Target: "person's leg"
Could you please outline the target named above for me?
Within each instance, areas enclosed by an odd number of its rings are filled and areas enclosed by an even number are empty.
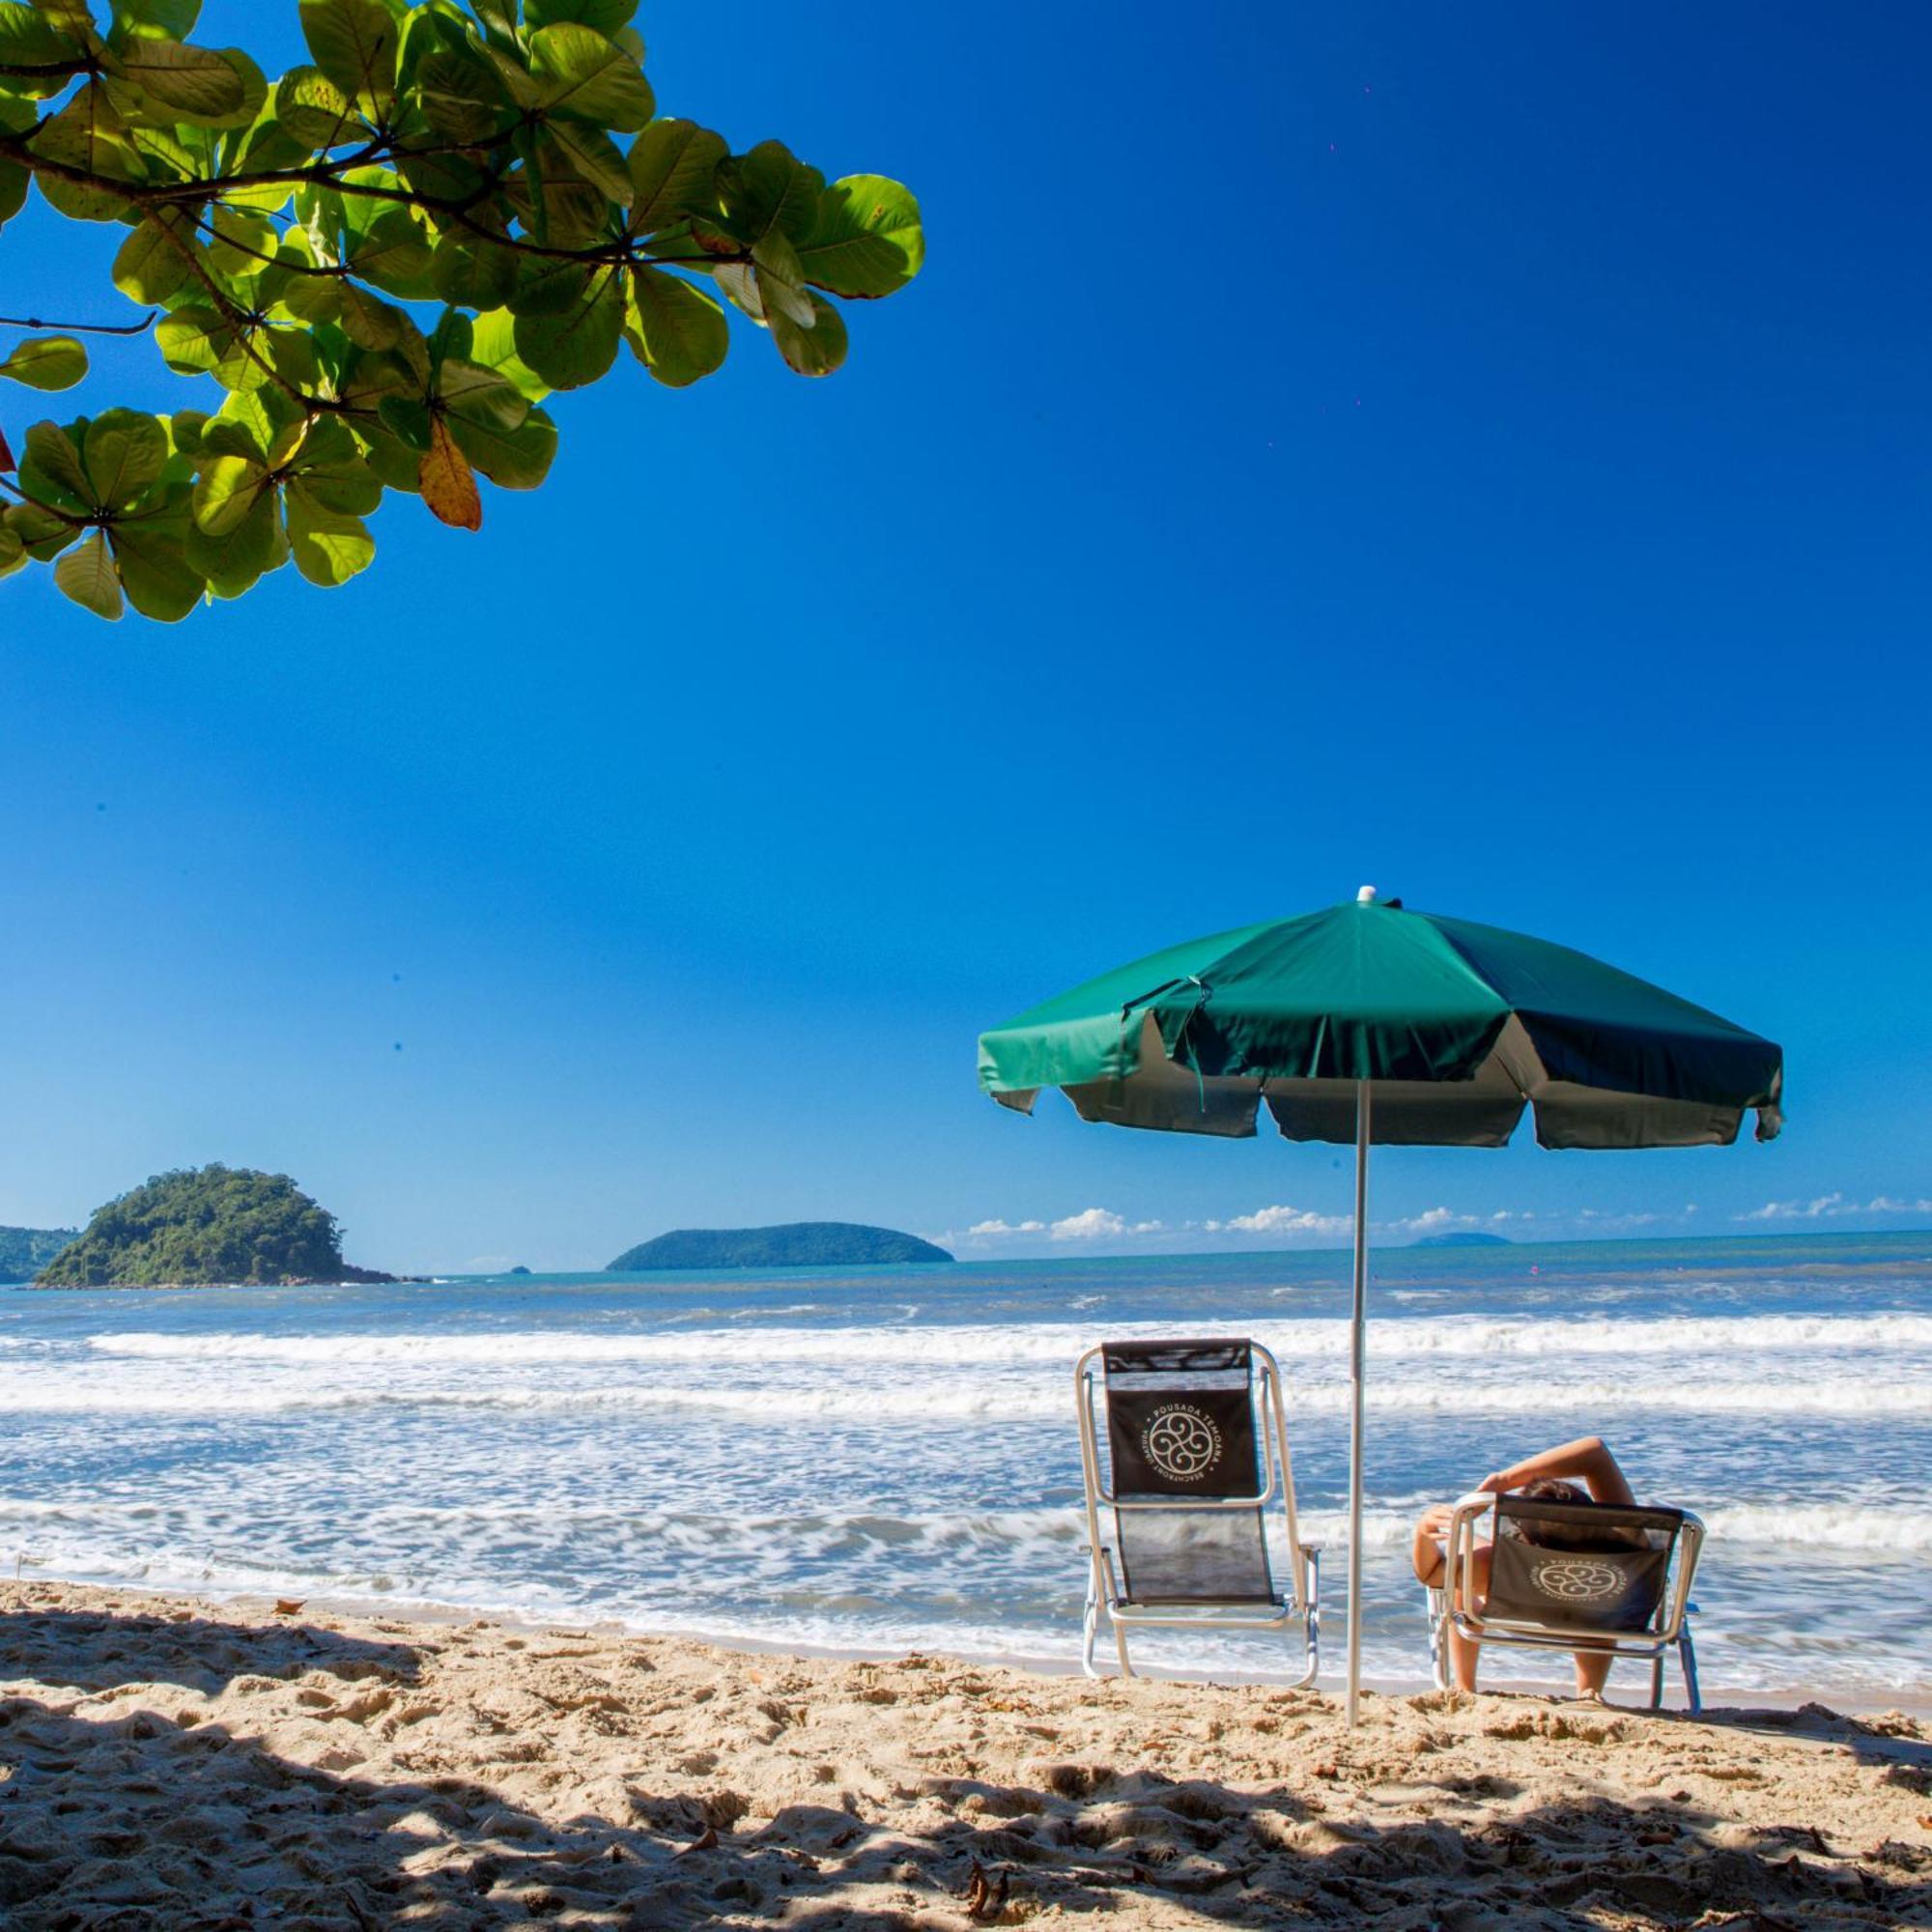
[[[1477,1670],[1480,1642],[1463,1634],[1452,1623],[1448,1632],[1449,1654],[1453,1680],[1456,1688],[1463,1692],[1474,1692],[1477,1687]],[[1486,1602],[1490,1578],[1492,1550],[1485,1545],[1473,1552],[1472,1565],[1475,1589],[1473,1601],[1464,1607],[1479,1615]],[[1461,1579],[1460,1575],[1445,1578],[1445,1585],[1453,1585],[1452,1602],[1461,1601]]]
[[[1613,1660],[1608,1654],[1592,1652],[1573,1652],[1577,1693],[1579,1697],[1601,1699]]]

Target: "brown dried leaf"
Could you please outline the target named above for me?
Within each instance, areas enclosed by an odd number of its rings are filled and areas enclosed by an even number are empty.
[[[435,516],[446,525],[473,531],[481,527],[483,516],[480,493],[469,462],[458,447],[441,416],[432,418],[432,446],[420,459],[418,477],[424,500]]]

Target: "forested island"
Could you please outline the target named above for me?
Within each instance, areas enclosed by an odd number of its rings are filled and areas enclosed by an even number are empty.
[[[97,1209],[84,1232],[54,1255],[40,1270],[35,1285],[50,1288],[188,1286],[296,1286],[393,1282],[393,1275],[353,1266],[343,1260],[338,1222],[287,1176],[213,1165],[165,1173]]]
[[[1500,1246],[1513,1244],[1508,1237],[1492,1233],[1479,1231],[1455,1231],[1421,1236],[1411,1244],[1418,1248],[1446,1249]]]
[[[809,1222],[750,1229],[671,1231],[631,1248],[609,1264],[611,1272],[801,1267],[952,1263],[955,1258],[946,1250],[911,1235],[875,1227],[838,1222]]]
[[[15,1227],[0,1227],[0,1283],[28,1283],[57,1255],[78,1237],[78,1229],[44,1230]]]

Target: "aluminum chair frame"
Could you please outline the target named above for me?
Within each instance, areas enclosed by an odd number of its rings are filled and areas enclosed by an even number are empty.
[[[1094,1416],[1095,1361],[1106,1345],[1098,1344],[1081,1353],[1074,1370],[1089,1541],[1090,1571],[1083,1619],[1082,1669],[1090,1679],[1102,1675],[1094,1659],[1103,1616],[1112,1629],[1122,1675],[1135,1677],[1127,1644],[1130,1628],[1157,1626],[1217,1630],[1279,1630],[1292,1640],[1295,1626],[1302,1628],[1306,1666],[1293,1688],[1313,1684],[1319,1672],[1319,1590],[1321,1546],[1299,1540],[1280,1368],[1270,1350],[1251,1341],[1250,1400],[1256,1409],[1256,1436],[1263,1447],[1264,1482],[1257,1494],[1229,1497],[1120,1498],[1105,1487]],[[1122,1592],[1116,1573],[1114,1552],[1101,1528],[1101,1510],[1261,1510],[1261,1533],[1265,1536],[1266,1509],[1279,1493],[1285,1512],[1293,1589],[1270,1599],[1209,1600],[1190,1605],[1140,1605]]]
[[[1474,1566],[1477,1525],[1498,1501],[1494,1492],[1476,1492],[1458,1499],[1445,1537],[1445,1562],[1441,1585],[1425,1586],[1433,1680],[1439,1690],[1450,1689],[1449,1629],[1485,1644],[1596,1654],[1649,1662],[1652,1668],[1651,1710],[1662,1709],[1667,1653],[1676,1649],[1689,1709],[1695,1716],[1702,1708],[1690,1621],[1697,1608],[1690,1595],[1705,1533],[1701,1519],[1685,1510],[1666,1558],[1670,1569],[1650,1627],[1640,1632],[1592,1632],[1516,1617],[1493,1617],[1463,1607],[1475,1598]],[[1450,1586],[1461,1564],[1461,1589],[1452,1594]]]

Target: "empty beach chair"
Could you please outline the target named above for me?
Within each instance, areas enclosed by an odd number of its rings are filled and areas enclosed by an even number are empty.
[[[1427,1591],[1432,1665],[1438,1688],[1450,1685],[1448,1634],[1451,1628],[1485,1644],[1604,1654],[1648,1661],[1652,1667],[1651,1709],[1662,1707],[1666,1653],[1676,1648],[1690,1712],[1701,1708],[1690,1618],[1696,1607],[1689,1598],[1705,1529],[1695,1514],[1671,1508],[1549,1501],[1477,1492],[1459,1500],[1449,1525],[1442,1584]],[[1481,1611],[1475,1610],[1477,1530],[1493,1517],[1489,1586]]]
[[[1090,1578],[1083,1624],[1083,1666],[1091,1677],[1101,1619],[1111,1624],[1122,1672],[1132,1676],[1127,1634],[1140,1626],[1278,1631],[1305,1645],[1304,1685],[1319,1669],[1319,1549],[1299,1540],[1279,1366],[1266,1349],[1244,1339],[1103,1343],[1083,1353],[1074,1371],[1089,1533]],[[1265,1530],[1276,1510],[1286,1529],[1287,1589],[1275,1579]]]

